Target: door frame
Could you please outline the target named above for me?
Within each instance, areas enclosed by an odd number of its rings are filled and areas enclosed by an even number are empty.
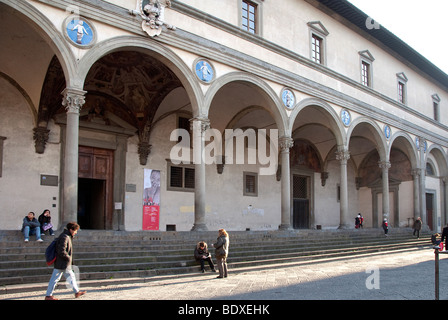
[[[306,177],[307,181],[308,195],[309,204],[308,213],[308,224],[307,228],[302,229],[311,229],[314,224],[315,219],[314,214],[314,172],[305,170],[300,170],[291,168],[290,179],[290,190],[291,212],[291,224],[294,230],[294,194],[293,189],[294,187],[293,182],[294,176],[299,176]]]
[[[125,178],[126,174],[126,165],[127,143],[128,138],[134,136],[137,130],[136,128],[125,124],[117,117],[110,113],[108,116],[115,123],[123,124],[123,128],[113,125],[108,126],[96,123],[94,124],[80,120],[79,125],[79,140],[78,145],[114,150],[114,154],[113,163],[114,161],[113,176],[113,203],[121,203],[123,210],[113,210],[112,227],[113,230],[125,230],[125,198],[126,182]],[[60,186],[64,185],[65,150],[66,142],[66,114],[55,115],[55,123],[59,125],[61,129],[60,178],[61,181]],[[61,222],[64,209],[63,197],[64,193],[63,187],[59,188],[59,197],[60,201],[59,205],[60,209],[59,213]],[[98,139],[97,134],[107,136],[103,139]],[[88,111],[82,110],[80,114],[87,114]],[[136,192],[131,189],[131,192]]]
[[[104,181],[104,185],[101,192],[102,201],[103,205],[100,206],[103,210],[102,216],[91,216],[92,219],[96,221],[101,221],[101,223],[95,223],[95,225],[100,225],[101,229],[110,230],[113,226],[113,216],[114,212],[113,199],[113,189],[114,151],[109,149],[91,147],[79,145],[78,150],[79,165],[78,166],[78,179],[82,178],[92,180],[92,185],[98,185],[95,181]],[[88,159],[88,171],[83,171],[81,157]],[[106,167],[105,173],[99,170]]]

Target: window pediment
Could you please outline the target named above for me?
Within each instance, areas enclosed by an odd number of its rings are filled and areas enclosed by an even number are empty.
[[[326,36],[330,34],[323,24],[319,21],[310,21],[312,22],[308,22],[307,24],[313,31],[317,32],[323,36]]]

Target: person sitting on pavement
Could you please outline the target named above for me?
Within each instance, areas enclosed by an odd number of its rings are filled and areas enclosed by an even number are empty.
[[[23,232],[25,240],[25,242],[29,242],[29,236],[34,234],[36,235],[36,239],[38,242],[42,242],[41,235],[40,224],[36,218],[34,212],[29,212],[27,216],[23,219],[23,222],[21,232]]]
[[[194,256],[196,260],[200,263],[201,267],[201,272],[204,273],[205,271],[205,261],[207,261],[210,266],[212,272],[216,272],[210,253],[208,251],[207,245],[204,241],[200,241],[196,246],[195,250],[194,251]]]

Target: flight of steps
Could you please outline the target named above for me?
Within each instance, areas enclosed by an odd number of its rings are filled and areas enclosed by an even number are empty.
[[[80,230],[74,240],[74,265],[80,268],[80,280],[116,279],[162,275],[172,275],[198,272],[200,267],[193,257],[194,249],[198,241],[207,241],[214,261],[214,250],[211,245],[217,239],[217,232],[140,232]],[[418,239],[412,236],[412,229],[391,229],[387,238],[381,229],[345,230],[308,230],[280,231],[248,231],[230,232],[230,253],[228,259],[229,269],[239,269],[259,266],[261,268],[274,264],[289,264],[307,260],[344,258],[348,256],[394,250],[415,250],[419,248],[432,248],[429,234],[424,234]],[[24,243],[22,233],[15,231],[0,231],[0,289],[12,285],[48,282],[53,268],[46,265],[44,254],[46,248],[54,237],[44,236],[44,242],[36,242],[32,236],[29,243]]]

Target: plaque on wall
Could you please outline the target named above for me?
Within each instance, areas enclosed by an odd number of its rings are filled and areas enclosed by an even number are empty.
[[[295,96],[293,92],[288,88],[284,88],[281,93],[281,98],[284,106],[288,109],[293,109],[295,105]]]
[[[41,175],[40,184],[44,186],[58,186],[58,176],[52,175]]]
[[[209,84],[214,80],[215,76],[215,72],[214,68],[210,62],[208,60],[204,59],[196,59],[194,63],[194,71],[197,77],[202,83]]]
[[[72,15],[65,19],[63,27],[65,36],[70,42],[72,44],[80,48],[90,48],[95,44],[96,40],[96,31],[92,23],[85,18],[81,16],[76,15]]]
[[[344,109],[342,109],[341,112],[341,119],[343,123],[345,126],[349,126],[351,121],[351,116],[348,110]]]

